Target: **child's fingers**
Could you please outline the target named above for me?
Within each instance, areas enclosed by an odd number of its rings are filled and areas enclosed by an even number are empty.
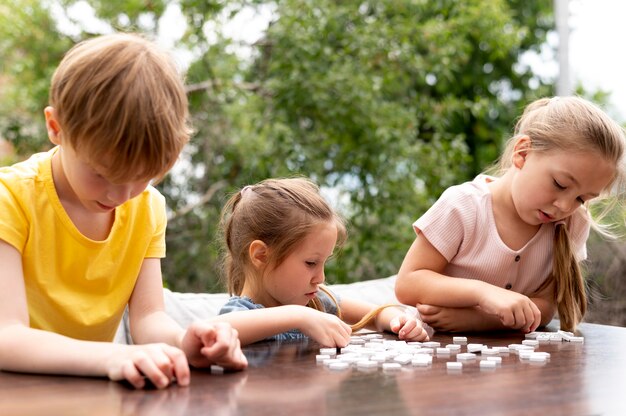
[[[519,327],[521,329],[526,332],[527,332],[529,328],[533,325],[535,320],[534,315],[534,311],[533,311],[531,306],[529,305],[528,307],[524,309],[524,320]]]
[[[425,341],[429,340],[429,338],[428,334],[424,328],[419,324],[406,336],[407,341],[408,340],[415,341]]]
[[[433,328],[427,323],[422,320],[420,324],[421,324],[422,328],[426,335],[427,336],[423,339],[426,341],[430,340],[431,338],[434,334],[434,328]]]
[[[437,327],[439,319],[440,319],[439,314],[442,312],[443,308],[431,305],[419,305],[418,310],[420,316],[420,320],[425,324],[427,328],[430,328],[432,332],[434,332],[431,327]]]
[[[120,381],[125,380],[129,382],[134,388],[139,389],[143,388],[145,385],[145,381],[143,376],[140,372],[136,367],[132,360],[129,358],[119,363],[108,371],[108,378],[113,381]]]
[[[340,347],[344,347],[349,344],[350,338],[352,331],[351,327],[343,322],[341,322],[341,326],[339,331],[335,332],[334,340],[336,346]]]
[[[535,331],[539,326],[541,323],[541,312],[537,306],[533,303],[532,304],[532,309],[533,319],[530,324],[526,331],[529,332]]]
[[[130,346],[116,354],[108,364],[107,376],[114,381],[126,380],[134,387],[139,389],[145,387],[147,378],[156,388],[166,388],[175,377],[181,385],[189,385],[189,369],[187,359],[183,351],[175,347],[165,344],[149,344],[145,345]]]
[[[238,339],[237,332],[229,324],[217,323],[214,326],[212,331],[206,331],[202,333],[201,339],[204,346],[202,349],[202,353],[209,358],[218,359],[222,357],[227,356],[233,345]]]
[[[188,386],[190,382],[190,371],[188,362],[186,356],[183,351],[177,348],[167,345],[166,348],[166,353],[169,357],[171,361],[171,369],[170,371],[174,372],[168,377],[175,377],[179,386]]]
[[[403,317],[399,317],[400,326],[397,331],[393,331],[398,333],[399,338],[402,339],[408,338],[408,335],[417,327],[417,322],[415,318],[408,318],[405,316],[401,316]]]
[[[391,331],[398,334],[404,322],[399,318],[402,316],[394,316],[389,323],[390,329]]]
[[[129,376],[136,380],[136,376],[135,371],[137,370],[153,383],[158,388],[165,388],[170,384],[172,377],[172,363],[163,351],[158,352],[152,351],[149,353],[145,351],[142,351],[134,355],[133,360],[134,366],[125,365],[124,368],[125,373],[124,376],[131,384],[136,385],[130,380]]]
[[[220,356],[216,355],[215,351],[207,347],[203,348],[202,353],[208,357],[210,356],[212,361],[219,365],[232,370],[240,370],[246,368],[248,364],[247,359],[241,350],[240,342],[238,338],[233,338],[231,343],[225,351]]]
[[[515,311],[509,310],[507,309],[500,313],[499,317],[503,325],[510,328],[514,328],[516,322]],[[522,318],[518,317],[517,320],[518,320]]]
[[[141,389],[145,386],[145,382],[144,377],[136,367],[132,361],[128,359],[122,366],[120,370],[120,374],[119,378],[115,378],[109,377],[113,380],[127,380],[131,385],[137,389]]]
[[[421,304],[419,305],[418,305],[417,309],[420,314],[420,316],[427,315],[433,315],[441,311],[441,307],[430,305],[425,304]]]
[[[422,322],[428,325],[435,326],[436,326],[437,319],[437,315],[435,314],[431,315],[425,314],[421,314],[420,313]]]
[[[329,334],[329,340],[332,344],[332,346],[343,347],[348,346],[352,332],[350,325],[349,325],[337,317],[332,315],[333,324],[327,327]]]
[[[245,355],[241,349],[241,344],[239,339],[237,339],[234,347],[230,355],[232,359],[233,363],[231,364],[231,368],[239,370],[245,369],[248,365],[247,359]]]
[[[231,325],[224,323],[216,323],[214,329],[207,339],[202,339],[205,346],[201,349],[201,353],[211,361],[230,369],[237,370],[246,368],[248,364],[247,359],[241,350],[241,346],[237,331]]]

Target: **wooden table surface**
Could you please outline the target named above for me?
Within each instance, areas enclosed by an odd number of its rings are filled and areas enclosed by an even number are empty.
[[[449,359],[435,357],[431,368],[405,366],[399,371],[363,371],[355,368],[337,372],[315,362],[315,355],[319,353],[319,345],[313,342],[259,343],[245,349],[251,367],[243,372],[221,374],[193,371],[191,387],[186,388],[174,387],[163,390],[136,391],[109,380],[72,377],[28,375],[0,372],[0,415],[181,415],[196,414],[219,415],[416,415],[440,414],[445,415],[626,415],[626,328],[582,323],[577,334],[585,337],[583,345],[565,342],[540,345],[537,350],[551,353],[550,361],[542,366],[520,361],[517,355],[504,356],[501,366],[493,370],[481,370],[477,361],[465,366],[461,372],[449,373],[445,364]],[[491,346],[504,346],[522,341],[523,335],[516,333],[466,334],[469,343],[482,343]],[[452,343],[452,334],[434,335],[434,340],[445,344]],[[557,328],[552,325],[547,329],[553,331]]]

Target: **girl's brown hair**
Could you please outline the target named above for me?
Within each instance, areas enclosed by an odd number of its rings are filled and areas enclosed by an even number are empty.
[[[51,79],[50,104],[54,109],[61,128],[60,134],[75,150],[97,166],[102,167],[108,179],[114,182],[123,182],[140,179],[161,179],[174,164],[192,132],[188,124],[188,105],[183,81],[171,58],[154,44],[138,35],[118,33],[94,38],[79,43],[67,52]]]
[[[498,164],[496,173],[501,174],[510,167],[516,141],[521,136],[529,136],[531,143],[531,151],[540,152],[560,151],[565,152],[588,152],[598,154],[614,165],[616,174],[601,196],[581,207],[579,214],[587,217],[596,230],[607,236],[611,235],[609,229],[600,224],[603,218],[622,201],[625,174],[623,157],[625,145],[624,130],[598,107],[590,102],[579,97],[572,96],[540,99],[528,105],[516,125],[514,135],[508,142]],[[574,330],[586,313],[587,303],[587,293],[584,279],[579,260],[572,250],[566,222],[555,224],[553,268],[551,278],[546,281],[538,291],[542,290],[554,282],[555,291],[554,295],[562,328],[569,331]],[[604,201],[611,201],[603,204],[604,209],[597,213],[595,220],[591,218],[588,208],[592,204]]]
[[[333,222],[337,226],[338,234],[337,246],[341,246],[346,240],[346,229],[344,221],[330,206],[320,194],[318,186],[308,179],[302,178],[290,178],[286,179],[267,179],[255,185],[245,187],[230,198],[222,211],[221,228],[225,245],[224,267],[229,295],[240,295],[246,279],[260,279],[250,261],[248,253],[250,244],[257,239],[271,247],[268,267],[274,268],[279,266],[285,258],[291,254],[314,227],[321,223]],[[352,326],[353,331],[363,328],[369,323],[385,308],[398,305],[384,305],[370,312],[357,323]],[[322,285],[320,289],[335,303],[339,317],[342,318],[339,303],[329,290]],[[309,302],[308,306],[321,311],[326,311],[320,299],[316,298]]]
[[[318,186],[308,179],[302,178],[285,178],[283,179],[267,179],[255,185],[247,186],[232,196],[223,208],[221,219],[221,228],[225,245],[224,262],[227,285],[229,294],[240,295],[246,278],[256,279],[255,271],[251,265],[248,253],[250,244],[256,240],[262,241],[271,248],[268,261],[268,267],[274,268],[281,264],[286,257],[293,252],[311,230],[318,224],[332,222],[336,225],[338,233],[337,245],[341,246],[346,238],[346,229],[343,219],[334,211],[320,194]]]

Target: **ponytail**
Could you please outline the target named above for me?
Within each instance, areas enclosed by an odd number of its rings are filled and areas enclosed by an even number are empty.
[[[224,262],[228,277],[227,282],[227,289],[230,296],[235,295],[239,296],[241,294],[245,280],[244,272],[241,267],[238,266],[238,262],[233,261],[232,257],[230,255],[226,255]]]
[[[356,323],[351,325],[351,330],[355,332],[365,327],[369,324],[385,309],[389,307],[399,307],[406,308],[406,305],[396,304],[385,304],[374,309],[368,313]],[[318,288],[328,296],[337,308],[337,316],[343,320],[339,303],[336,298],[329,289],[322,285]],[[326,311],[321,301],[316,297],[309,302],[308,306],[320,311]]]
[[[404,305],[396,304],[387,304],[378,307],[374,309],[368,313],[358,322],[352,325],[351,326],[352,331],[357,331],[365,327],[369,324],[385,309],[389,307],[405,307]]]
[[[235,249],[239,241],[235,242],[232,240],[240,238],[237,234],[233,235],[232,224],[233,226],[233,217],[235,209],[242,198],[242,192],[237,192],[228,200],[221,213],[220,223],[225,245],[225,251],[223,255],[223,268],[226,273],[226,284],[229,295],[235,295],[239,296],[242,292],[245,281],[245,275],[243,267],[244,262],[232,257],[235,256],[242,256],[241,251]]]
[[[571,248],[569,234],[564,223],[557,223],[555,226],[554,245],[553,268],[553,277],[555,284],[555,292],[557,308],[560,321],[561,330],[574,331],[586,313],[587,305],[587,294],[584,280],[580,266]]]

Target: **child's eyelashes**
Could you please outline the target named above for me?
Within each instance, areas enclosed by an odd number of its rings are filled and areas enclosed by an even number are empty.
[[[553,180],[555,187],[556,187],[561,190],[565,190],[566,188],[566,187],[560,184],[557,180]]]
[[[313,261],[307,261],[305,262],[307,266],[311,267],[315,267],[317,264],[317,262]]]
[[[560,190],[566,190],[567,188],[568,187],[564,186],[561,184],[555,179],[553,181],[556,188]],[[581,205],[585,203],[586,201],[581,197],[577,197],[576,199]]]

